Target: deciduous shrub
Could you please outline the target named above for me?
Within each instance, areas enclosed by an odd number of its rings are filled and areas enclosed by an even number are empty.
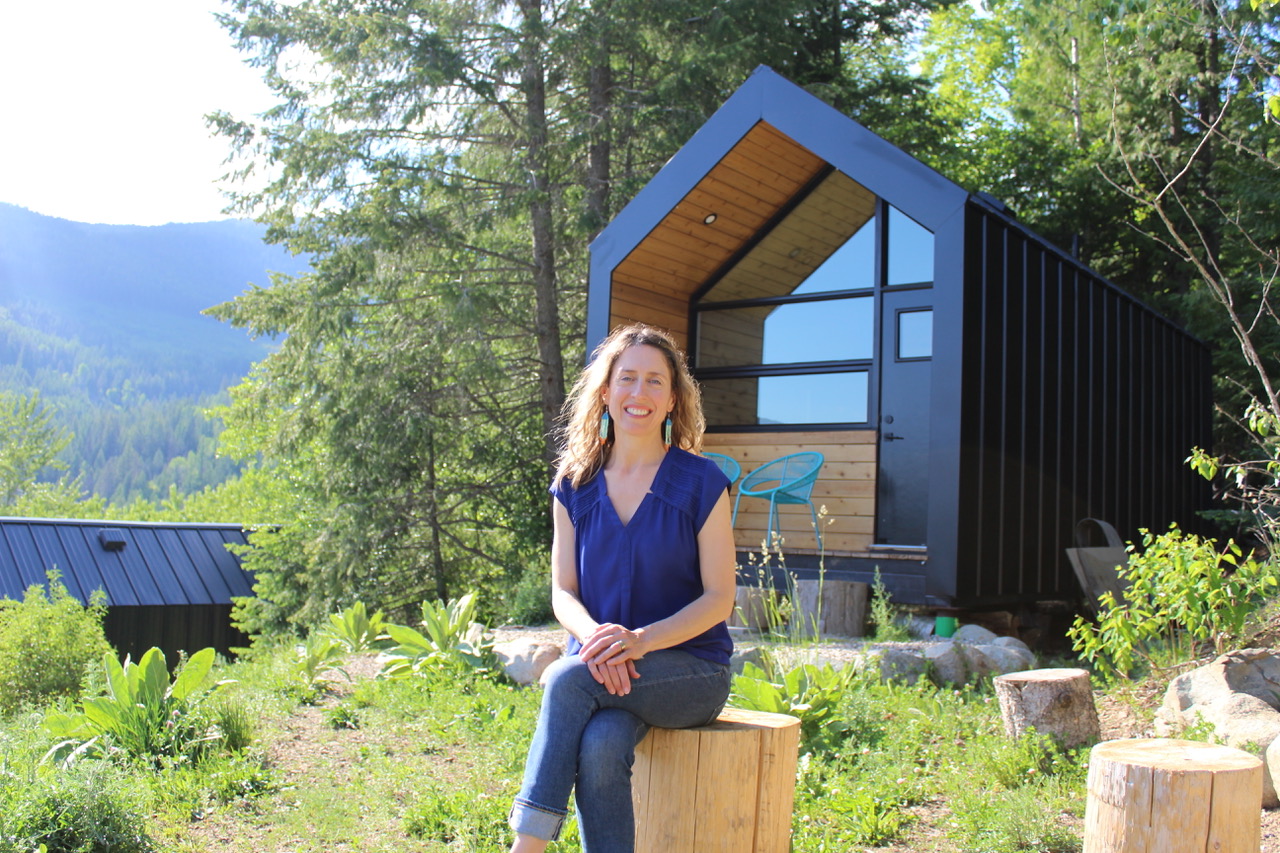
[[[105,613],[100,595],[87,608],[74,598],[59,580],[57,572],[50,572],[48,589],[34,585],[27,589],[22,602],[0,599],[0,714],[11,713],[25,705],[41,703],[60,697],[77,695],[91,666],[112,650],[101,627]]]
[[[73,767],[58,770],[49,765],[23,767],[23,773],[0,774],[0,849],[16,851],[44,850],[55,853],[149,853],[156,848],[146,829],[145,790],[139,782],[104,761],[85,761]]]
[[[1078,617],[1068,633],[1076,651],[1092,662],[1100,675],[1107,677],[1127,676],[1140,661],[1149,661],[1152,651],[1186,642],[1212,642],[1219,651],[1242,635],[1247,619],[1262,599],[1276,591],[1280,572],[1274,560],[1259,561],[1243,555],[1241,549],[1231,541],[1220,551],[1216,542],[1185,534],[1175,526],[1159,536],[1142,529],[1142,552],[1132,554],[1127,565],[1119,567],[1118,574],[1128,585],[1122,601],[1109,592],[1102,594],[1096,624]]]

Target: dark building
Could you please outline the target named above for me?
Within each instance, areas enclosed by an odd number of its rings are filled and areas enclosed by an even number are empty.
[[[58,571],[62,584],[80,601],[87,603],[96,589],[106,594],[107,614],[105,624],[107,638],[122,655],[130,654],[135,661],[151,646],[159,646],[172,664],[180,651],[193,652],[210,645],[225,655],[233,647],[247,645],[248,638],[230,624],[232,597],[252,596],[252,577],[241,567],[240,559],[225,546],[247,544],[244,530],[236,525],[122,522],[0,518],[0,598],[22,599],[28,586],[46,584],[49,571]]]
[[[827,509],[820,550],[806,505],[781,508],[788,569],[824,567],[850,579],[869,580],[877,567],[899,602],[978,608],[1081,597],[1065,553],[1079,519],[1109,520],[1127,540],[1176,520],[1188,525],[1208,499],[1208,487],[1183,462],[1192,447],[1210,442],[1210,365],[1204,345],[1024,226],[995,198],[966,190],[768,69],[760,67],[592,243],[587,338],[592,347],[618,324],[637,320],[667,328],[685,345],[704,393],[709,426],[705,449],[737,458],[745,472],[792,451],[818,450],[826,457],[812,500]],[[739,551],[758,550],[766,530],[767,502],[744,498],[735,529]]]

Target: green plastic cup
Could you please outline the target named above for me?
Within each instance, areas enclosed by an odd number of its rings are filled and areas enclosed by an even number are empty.
[[[934,634],[939,637],[949,638],[953,636],[957,628],[957,617],[940,615],[935,617]]]

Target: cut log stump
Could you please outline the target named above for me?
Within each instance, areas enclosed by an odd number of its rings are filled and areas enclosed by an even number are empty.
[[[993,682],[1006,732],[1012,738],[1019,737],[1032,726],[1038,733],[1052,736],[1065,748],[1096,741],[1101,734],[1087,670],[1064,668],[1033,670],[1004,674],[994,678]]]
[[[772,628],[771,621],[772,611],[776,611],[775,602],[776,596],[773,590],[760,587],[738,586],[735,595],[735,607],[729,621],[730,625],[747,628],[754,631],[763,631]]]
[[[1247,753],[1230,747],[1173,739],[1133,739],[1101,742],[1090,753],[1083,853],[1260,853],[1261,839],[1262,761]]]
[[[714,724],[690,729],[652,729],[637,748],[633,774],[637,853],[787,853],[789,849],[799,735],[799,720],[792,716],[726,708]]]
[[[800,580],[795,583],[799,602],[797,618],[802,619],[805,633],[812,634],[816,624],[818,634],[830,636],[861,637],[865,635],[868,603],[868,585],[863,582],[828,580]]]

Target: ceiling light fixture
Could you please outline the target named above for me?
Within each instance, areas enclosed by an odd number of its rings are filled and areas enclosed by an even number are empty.
[[[718,216],[717,214],[713,212],[706,215],[703,220],[704,224],[711,225],[717,220]]]

